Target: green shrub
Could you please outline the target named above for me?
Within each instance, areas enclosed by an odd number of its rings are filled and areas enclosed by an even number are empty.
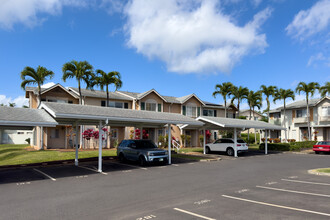
[[[275,151],[290,151],[290,145],[287,143],[268,143],[268,150]],[[265,148],[265,144],[263,143],[259,145],[259,150],[264,150]]]
[[[303,148],[312,148],[314,144],[315,145],[318,142],[316,141],[303,141],[301,142],[290,142],[291,147],[296,148],[302,149]]]
[[[248,134],[246,133],[241,133],[241,139],[242,139],[247,143],[249,144],[253,144],[255,140],[255,138],[254,133],[251,133],[250,131],[249,138],[249,142],[248,139]],[[258,133],[256,133],[256,138],[258,143],[260,139],[260,134]]]
[[[30,144],[31,140],[31,138],[28,138],[24,140],[29,144]]]

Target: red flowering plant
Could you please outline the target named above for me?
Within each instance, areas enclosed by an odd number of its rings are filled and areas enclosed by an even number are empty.
[[[90,140],[93,136],[93,131],[94,133],[93,129],[88,129],[86,130],[82,133],[82,137],[87,140]]]
[[[149,137],[149,135],[146,130],[141,131],[143,132],[142,137],[142,139],[148,139]],[[136,140],[140,139],[140,129],[136,129],[135,132],[135,139],[138,139]]]

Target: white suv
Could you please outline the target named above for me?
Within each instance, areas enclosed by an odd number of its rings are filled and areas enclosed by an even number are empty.
[[[213,143],[207,144],[205,148],[206,154],[208,154],[212,152],[213,151],[225,152],[228,154],[226,155],[233,156],[234,154],[234,139],[230,138],[222,138],[217,140]],[[237,152],[240,153],[247,152],[248,150],[248,145],[241,139],[237,139]]]

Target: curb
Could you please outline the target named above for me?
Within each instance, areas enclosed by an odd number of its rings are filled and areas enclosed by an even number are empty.
[[[316,171],[319,169],[323,169],[321,168],[316,168],[318,169],[314,169],[308,170],[309,175],[310,174],[317,175],[326,176],[330,176],[330,173],[325,173]]]

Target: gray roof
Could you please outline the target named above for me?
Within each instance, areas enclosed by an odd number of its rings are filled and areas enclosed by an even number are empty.
[[[106,98],[107,96],[106,92],[104,91],[99,90],[95,90],[81,89],[82,95],[88,97],[102,98]],[[109,92],[109,98],[112,99],[122,100],[127,101],[131,101],[132,99],[126,96],[119,93],[113,92]],[[73,91],[77,94],[79,94],[79,89],[77,88],[69,87],[69,89]]]
[[[208,107],[221,109],[225,109],[226,108],[222,105],[213,103],[207,101],[203,101],[206,106],[205,105],[206,109]]]
[[[61,84],[58,83],[50,87],[46,88],[41,88],[41,94],[47,91],[49,91],[55,88],[55,87],[59,87],[64,90],[69,94],[75,98],[79,98],[79,95],[77,95],[71,91],[70,91],[61,85]],[[26,92],[32,92],[36,95],[38,95],[38,87],[27,87],[25,88]]]
[[[293,109],[302,108],[306,107],[306,101],[305,99],[303,100],[296,101],[292,103],[286,105],[286,109]],[[309,99],[309,106],[314,106],[318,104],[323,98],[318,98],[314,99]],[[284,109],[284,106],[280,106],[282,107],[279,107],[275,109],[270,110],[270,113],[274,113],[279,112]],[[330,97],[326,97],[324,98],[328,98]]]
[[[218,117],[201,116],[196,119],[201,122],[205,123],[205,127],[207,127],[215,129],[224,128],[222,129],[229,128],[237,128],[242,129],[253,128],[259,129],[280,130],[285,130],[285,128],[280,126],[268,123],[261,121],[255,121],[239,119],[228,118]]]
[[[121,93],[125,94],[134,98],[138,98],[138,96],[140,93],[133,92],[123,91],[118,91]]]
[[[108,120],[110,125],[110,126],[114,124],[118,125],[127,126],[131,126],[137,124],[152,125],[177,124],[186,124],[200,126],[204,123],[199,122],[194,119],[180,114],[160,112],[142,111],[138,110],[124,109],[104,107],[84,105],[71,104],[59,103],[42,103],[40,107],[44,109],[49,113],[57,120],[65,119],[69,119],[71,123],[78,120],[82,123],[93,123]]]
[[[19,108],[7,107],[3,106],[5,107],[0,107],[0,126],[45,126],[52,127],[57,125],[57,122],[45,111],[41,109]]]

